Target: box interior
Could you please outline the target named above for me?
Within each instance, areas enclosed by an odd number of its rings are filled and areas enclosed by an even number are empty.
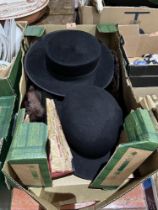
[[[58,180],[52,180],[53,187],[45,188],[32,188],[26,189],[20,182],[17,178],[12,169],[11,169],[6,161],[2,170],[6,178],[6,183],[13,185],[25,191],[38,202],[46,209],[55,210],[59,209],[59,206],[71,203],[89,201],[99,201],[96,205],[96,209],[99,209],[121,196],[132,189],[142,181],[153,173],[157,170],[157,163],[158,155],[156,152],[144,162],[139,173],[139,177],[131,178],[129,182],[116,192],[116,190],[108,190],[92,189],[88,187],[90,182],[77,177],[72,175],[72,176],[65,177]],[[138,99],[134,97],[132,88],[129,80],[125,70],[124,63],[122,58],[122,54],[118,41],[119,37],[117,33],[113,34],[97,33],[95,25],[78,25],[76,29],[85,31],[97,36],[97,38],[106,43],[112,48],[116,50],[118,54],[121,59],[122,71],[122,82],[123,94],[124,102],[126,106],[128,111],[138,106],[137,100]],[[23,70],[20,85],[20,90],[21,98],[24,98],[25,93],[26,89],[26,83],[25,76]],[[46,28],[46,33],[57,30],[65,29],[67,26],[57,25],[44,25],[45,30]],[[142,92],[137,92],[138,96]],[[125,141],[125,139],[122,140]]]

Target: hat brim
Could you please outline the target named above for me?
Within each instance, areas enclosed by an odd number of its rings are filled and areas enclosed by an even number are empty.
[[[100,59],[95,70],[88,74],[80,77],[72,78],[66,78],[57,76],[47,69],[45,57],[46,59],[44,44],[45,46],[45,39],[41,39],[33,44],[30,48],[26,54],[24,62],[24,65],[25,71],[29,79],[36,85],[42,89],[50,93],[55,95],[65,97],[70,88],[71,88],[72,90],[73,86],[81,84],[82,85],[94,85],[99,87],[104,88],[108,86],[112,80],[114,71],[114,59],[109,49],[102,44],[100,42],[102,52],[101,55]]]
[[[82,156],[81,156],[73,150],[71,148],[71,150],[73,157],[72,164],[73,162],[74,174],[77,176],[81,178],[89,180],[93,180],[102,168],[105,166],[109,159],[111,154],[111,152],[109,152],[104,156],[100,158],[94,159],[89,159]]]

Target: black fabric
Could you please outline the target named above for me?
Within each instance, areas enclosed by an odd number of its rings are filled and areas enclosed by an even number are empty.
[[[73,154],[77,153],[77,157],[74,156],[74,168],[76,168],[75,174],[83,178],[95,177],[96,173],[101,166],[105,160],[106,155],[113,149],[117,142],[121,128],[123,120],[122,111],[116,101],[108,92],[103,89],[96,87],[89,86],[85,89],[82,85],[71,89],[63,101],[61,105],[55,104],[60,107],[58,109],[61,122],[66,138],[70,147],[73,151]],[[85,167],[89,168],[88,163],[92,164],[92,169],[86,172],[82,171]],[[80,160],[79,164],[77,163],[79,157],[84,160]],[[81,163],[86,165],[80,168]]]
[[[49,62],[48,68],[49,67],[53,66],[53,72],[65,76],[81,76],[88,73],[93,71],[93,70],[96,66],[100,56],[101,56],[101,48],[99,43],[96,38],[87,33],[75,31],[71,31],[71,37],[69,31],[65,31],[63,32],[57,32],[53,34],[53,38],[52,40],[52,35],[48,35],[46,38],[46,53],[47,59]],[[53,40],[57,40],[56,42]]]
[[[73,156],[73,160],[72,161],[74,173],[75,175],[84,179],[91,180],[93,180],[100,171],[107,163],[110,157],[110,152],[108,153],[104,156],[100,158],[94,159],[89,159],[79,155],[79,154],[72,150],[71,151]]]
[[[95,85],[101,87],[106,87],[111,81],[113,77],[114,69],[114,59],[108,47],[98,42],[95,37],[87,33],[82,31],[68,30],[59,31],[50,33],[45,36],[32,45],[26,54],[24,64],[25,70],[30,80],[39,87],[50,93],[61,96],[65,96],[69,89],[74,86],[79,84],[84,85]]]

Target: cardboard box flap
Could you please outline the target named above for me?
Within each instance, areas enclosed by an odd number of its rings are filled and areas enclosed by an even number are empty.
[[[82,202],[93,199],[96,201],[100,201],[100,202],[96,204],[96,209],[99,210],[101,209],[110,203],[119,198],[139,184],[148,177],[152,175],[157,169],[156,163],[155,161],[155,166],[148,169],[147,173],[146,174],[144,170],[144,176],[137,178],[131,179],[131,181],[116,192],[115,190],[107,190],[103,191],[98,189],[91,189],[86,187],[82,182],[82,180],[77,180],[81,178],[77,178],[79,177],[73,179],[71,176],[69,177],[62,178],[60,184],[60,180],[56,180],[55,179],[53,188],[43,188],[45,189],[30,188],[30,192],[31,190],[37,197],[38,195],[38,201],[42,202],[42,198],[46,203],[59,205],[65,205],[71,203],[78,202]],[[158,159],[158,153],[156,154],[155,153],[149,157],[144,163],[146,166],[145,162],[150,160],[150,164],[152,165],[151,161],[155,160],[155,155]],[[53,206],[51,210],[54,210]],[[70,180],[70,185],[68,184],[69,182]],[[75,184],[76,181],[76,186]]]
[[[124,46],[123,46],[125,50],[127,58],[128,57],[135,57],[136,52],[137,52],[140,41],[139,29],[139,25],[135,24],[136,25],[120,25],[118,26],[119,30],[119,32],[122,36],[124,41]]]
[[[7,97],[0,97],[0,139],[5,138],[7,137],[8,133],[8,132],[10,125],[11,120],[14,106],[15,100],[16,97],[14,96],[7,96],[9,97],[5,96]]]
[[[50,188],[31,188],[27,189],[25,188],[20,184],[16,181],[16,177],[14,173],[6,161],[1,172],[5,173],[4,174],[9,185],[16,187],[24,191],[28,194],[35,200],[39,203],[45,208],[43,209],[52,210],[60,210],[60,206],[72,203],[78,202],[97,201],[103,201],[113,193],[113,191],[107,191],[107,192],[96,189],[92,189],[88,188],[89,183],[90,182],[79,178],[72,175],[72,176],[65,177],[58,180],[54,180],[54,187]],[[70,180],[70,185],[69,183]]]
[[[151,167],[148,167],[148,170],[143,177],[136,179],[132,179],[130,183],[122,188],[116,192],[115,193],[111,191],[103,191],[95,189],[86,190],[86,198],[84,197],[85,193],[85,189],[84,185],[79,185],[78,184],[79,188],[76,188],[76,186],[64,186],[64,183],[69,183],[64,181],[66,180],[64,179],[69,177],[62,178],[63,180],[60,185],[59,182],[61,180],[56,180],[58,183],[53,186],[57,189],[54,189],[54,193],[51,192],[52,188],[35,188],[31,188],[28,190],[22,187],[19,183],[15,181],[14,176],[15,175],[11,175],[11,172],[7,163],[6,162],[2,170],[5,175],[11,184],[16,187],[24,191],[28,194],[35,200],[39,203],[45,208],[43,209],[52,210],[60,210],[59,203],[62,205],[68,204],[70,203],[74,203],[74,201],[78,201],[79,202],[88,200],[88,201],[92,198],[97,201],[97,197],[102,202],[100,202],[96,204],[96,208],[97,210],[101,209],[108,204],[122,196],[129,191],[139,184],[149,176],[151,176],[157,169],[157,165],[156,161],[155,164],[154,169],[152,163],[155,158],[156,155],[158,160],[158,153],[154,153],[149,159],[150,159],[149,163]],[[75,193],[77,200],[73,195],[74,191]],[[94,193],[91,198],[91,192]],[[82,183],[77,181],[77,183]],[[60,186],[60,188],[57,187]],[[80,196],[79,198],[77,197]]]
[[[157,20],[158,16],[157,9],[148,7],[119,7],[105,6],[100,14],[99,15],[94,6],[82,6],[79,11],[80,15],[81,23],[86,24],[93,24],[104,23],[102,24],[109,23],[123,25],[130,24],[134,24],[139,23],[140,27],[145,33],[149,33],[157,31],[158,26],[158,22],[152,20]]]
[[[26,113],[25,114],[25,109],[23,108],[24,109],[20,109],[18,113],[16,115],[16,121],[15,126],[14,133],[15,135],[16,131],[20,125],[24,122],[25,115]]]
[[[145,54],[152,53],[156,53],[157,55],[158,51],[158,47],[157,44],[154,43],[158,43],[158,35],[156,36],[150,36],[150,34],[141,34],[140,37],[140,42],[138,46],[138,48],[136,52],[135,57],[144,55]]]
[[[156,143],[158,144],[158,134],[157,129],[155,125],[155,121],[153,120],[156,120],[152,114],[151,112],[146,109],[143,109],[139,108],[135,110],[132,110],[129,115],[125,118],[124,126],[128,139],[129,142],[142,143],[140,146],[140,150],[141,148],[144,149],[153,150],[152,145],[147,148],[143,146],[143,142],[147,142]]]
[[[141,34],[140,31],[139,25],[135,24],[131,25],[120,25],[118,26],[120,34],[123,36],[124,42],[124,46],[123,46],[127,57],[129,58],[136,57],[140,57],[145,54],[150,53],[158,53],[158,48],[156,44],[154,44],[158,42],[158,35],[152,36],[150,34]]]

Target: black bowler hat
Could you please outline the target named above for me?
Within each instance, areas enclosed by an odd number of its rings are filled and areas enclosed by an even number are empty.
[[[98,171],[101,167],[105,165],[109,158],[111,150],[116,146],[123,120],[122,111],[115,99],[108,92],[103,89],[96,87],[87,87],[85,91],[83,86],[79,86],[71,89],[61,104],[61,107],[58,109],[61,122],[66,138],[71,149],[72,150],[74,167],[75,171],[74,173],[78,176],[85,179],[93,179],[96,175]],[[57,108],[59,106],[57,102]]]
[[[88,33],[82,31],[74,30],[62,30],[60,31],[52,32],[46,35],[42,38],[34,43],[29,49],[25,57],[24,65],[26,73],[31,81],[39,87],[50,93],[60,96],[65,96],[69,89],[79,84],[82,85],[93,85],[105,88],[111,81],[113,76],[114,70],[114,60],[112,55],[108,47],[100,43],[95,37]]]

